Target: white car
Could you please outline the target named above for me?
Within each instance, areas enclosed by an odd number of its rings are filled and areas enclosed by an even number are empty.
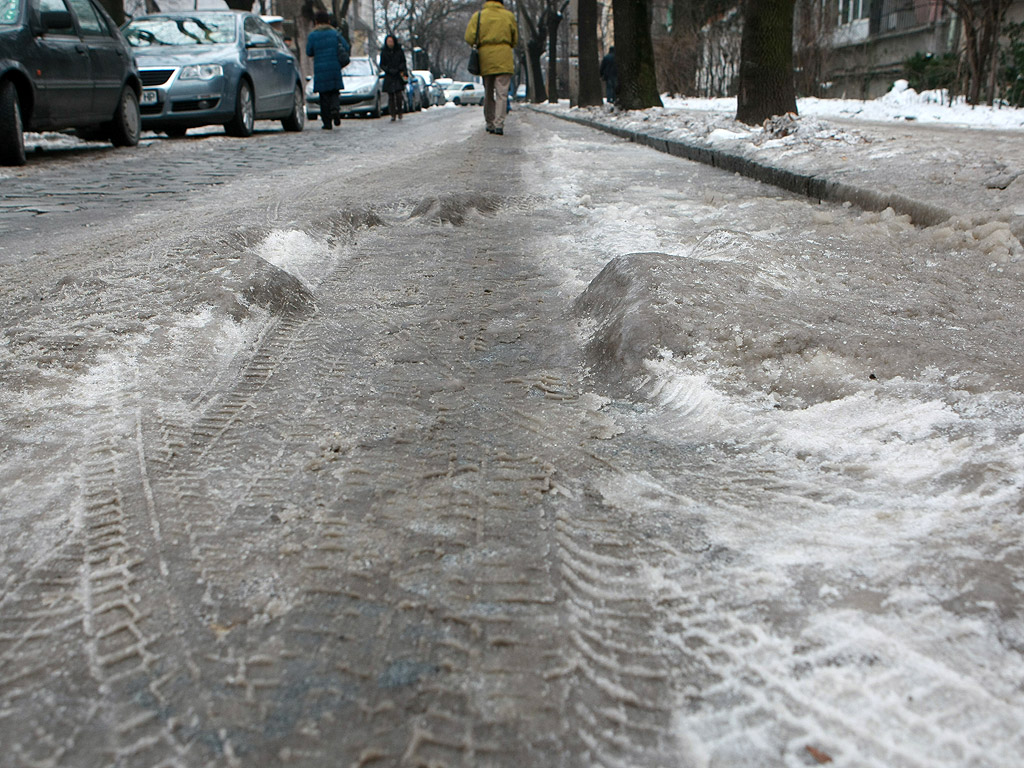
[[[444,93],[447,101],[459,106],[470,104],[482,105],[484,101],[484,89],[482,85],[478,83],[456,81],[451,83],[444,85]]]

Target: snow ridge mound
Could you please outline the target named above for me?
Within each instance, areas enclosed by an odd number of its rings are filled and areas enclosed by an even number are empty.
[[[260,257],[254,257],[251,262],[251,270],[241,292],[241,297],[245,303],[261,307],[276,315],[289,316],[307,316],[315,310],[315,301],[309,288],[297,277]]]
[[[426,197],[417,204],[410,215],[410,218],[424,218],[436,220],[440,223],[462,226],[471,214],[488,214],[493,213],[499,209],[502,200],[496,196],[484,194],[463,193],[446,195],[438,197]]]

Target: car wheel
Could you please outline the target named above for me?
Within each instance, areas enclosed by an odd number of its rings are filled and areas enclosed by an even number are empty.
[[[138,144],[141,131],[141,114],[137,95],[132,87],[125,85],[114,118],[110,126],[109,140],[116,147],[132,147]]]
[[[228,135],[245,138],[252,135],[254,129],[255,115],[255,108],[252,87],[248,81],[244,79],[239,84],[234,117],[224,126]]]
[[[461,106],[461,101],[459,97],[455,97],[452,102],[457,106]]]
[[[380,99],[380,95],[378,94],[375,100],[374,106],[370,114],[372,118],[380,118],[382,114],[381,107]]]
[[[0,164],[9,166],[22,165],[26,162],[20,100],[15,86],[13,82],[8,81],[0,84]]]
[[[293,110],[291,114],[281,121],[283,128],[287,131],[300,132],[304,129],[305,123],[305,102],[304,93],[301,85],[296,84],[293,101]]]

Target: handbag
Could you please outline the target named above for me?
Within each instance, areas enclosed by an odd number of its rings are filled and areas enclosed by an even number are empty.
[[[468,60],[467,67],[470,74],[479,76],[481,71],[479,53],[480,23],[481,12],[477,12],[477,18],[476,39]]]

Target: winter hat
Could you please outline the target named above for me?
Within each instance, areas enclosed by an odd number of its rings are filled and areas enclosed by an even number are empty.
[[[314,15],[314,20],[316,24],[330,24],[330,17],[327,12],[322,10],[317,10]]]

